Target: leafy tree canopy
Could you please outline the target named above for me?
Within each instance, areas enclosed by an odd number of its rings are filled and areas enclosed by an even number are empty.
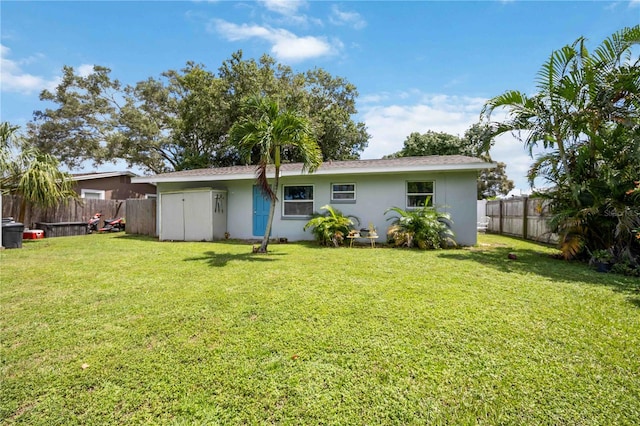
[[[240,50],[222,63],[216,73],[201,65],[189,61],[183,69],[166,71],[158,78],[151,77],[132,85],[122,85],[106,67],[95,66],[92,75],[80,76],[70,67],[64,67],[62,81],[54,91],[42,91],[40,99],[51,103],[54,107],[35,112],[33,121],[28,124],[28,137],[31,143],[44,152],[53,154],[70,168],[76,168],[89,159],[96,165],[121,159],[134,166],[156,173],[177,170],[243,164],[246,160],[229,136],[230,129],[241,117],[243,100],[252,95],[268,96],[284,108],[299,111],[308,121],[325,160],[357,159],[368,143],[369,136],[363,123],[353,121],[352,117],[356,112],[355,103],[358,93],[355,87],[342,77],[335,77],[319,67],[299,74],[265,54],[258,60],[243,58]],[[301,154],[294,148],[283,152],[284,161],[302,161]],[[257,160],[260,154],[256,152],[251,161]]]
[[[392,158],[416,156],[441,155],[464,155],[482,158],[486,161],[492,161],[488,152],[493,144],[493,134],[489,126],[476,123],[466,131],[464,137],[457,136],[442,132],[427,131],[424,135],[417,132],[412,133],[405,139],[403,149],[385,158]],[[506,177],[506,163],[498,162],[495,169],[480,171],[478,179],[478,199],[491,198],[501,195],[506,195],[514,186],[513,182]]]

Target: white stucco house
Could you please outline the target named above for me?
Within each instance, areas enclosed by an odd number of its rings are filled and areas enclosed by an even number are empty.
[[[435,207],[451,214],[458,245],[475,245],[477,240],[476,195],[476,181],[479,170],[494,168],[495,164],[472,157],[453,155],[370,160],[336,161],[324,162],[314,174],[302,173],[302,165],[298,163],[283,164],[271,237],[286,238],[290,241],[314,239],[310,231],[302,230],[312,214],[328,203],[348,215],[357,216],[364,228],[373,223],[381,237],[379,241],[384,242],[391,214],[383,214],[391,207],[410,208],[419,207],[429,195]],[[255,186],[255,166],[235,166],[231,167],[190,170],[133,178],[133,183],[149,183],[157,185],[158,202],[157,223],[158,236],[162,240],[210,241],[223,238],[256,239],[263,236],[269,211],[269,203]]]

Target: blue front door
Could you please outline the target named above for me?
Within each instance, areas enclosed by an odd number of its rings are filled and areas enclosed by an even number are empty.
[[[253,188],[253,236],[264,236],[266,229],[269,214],[270,204],[270,200],[264,196],[258,187],[254,185]]]

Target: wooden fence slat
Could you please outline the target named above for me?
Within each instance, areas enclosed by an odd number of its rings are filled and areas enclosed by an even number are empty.
[[[82,199],[78,200],[73,200],[66,204],[62,203],[52,208],[45,209],[33,208],[27,208],[23,222],[25,227],[32,228],[38,223],[77,222],[88,222],[93,215],[98,212],[102,213],[104,219],[107,219],[125,216],[126,206],[127,201],[121,200],[103,200]],[[17,222],[19,219],[21,201],[19,197],[6,195],[2,197],[2,217],[13,217]]]
[[[156,199],[132,199],[127,201],[126,210],[126,216],[127,220],[125,229],[127,234],[132,234],[156,236]]]
[[[101,213],[103,219],[125,217],[126,223],[126,233],[156,236],[156,199],[107,200],[83,199],[70,201],[66,204],[61,204],[48,209],[26,208],[24,222],[25,227],[34,229],[37,223],[83,222],[87,223],[95,213]],[[15,221],[19,221],[20,207],[21,201],[19,197],[4,195],[2,199],[2,217],[13,217]]]
[[[551,233],[547,223],[549,207],[549,202],[545,200],[533,199],[526,197],[516,197],[509,199],[488,201],[486,205],[486,214],[490,219],[487,231],[491,232],[519,237],[536,241],[549,243],[553,243],[559,241],[557,235]]]

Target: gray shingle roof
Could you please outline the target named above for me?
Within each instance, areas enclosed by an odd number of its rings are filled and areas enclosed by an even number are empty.
[[[449,155],[445,156],[428,156],[385,159],[354,160],[342,161],[331,161],[323,162],[315,174],[376,173],[407,171],[438,171],[461,170],[481,170],[495,167],[494,163],[486,162],[479,158],[457,155]],[[141,183],[146,182],[169,182],[174,181],[197,180],[245,179],[255,175],[256,165],[238,166],[189,170],[160,174],[151,176],[134,178],[133,182]],[[302,174],[302,163],[286,163],[281,165],[281,172],[282,176]]]
[[[111,177],[124,176],[129,176],[134,177],[139,176],[131,171],[115,171],[113,172],[96,172],[76,173],[72,174],[73,180],[87,180],[107,178]]]

